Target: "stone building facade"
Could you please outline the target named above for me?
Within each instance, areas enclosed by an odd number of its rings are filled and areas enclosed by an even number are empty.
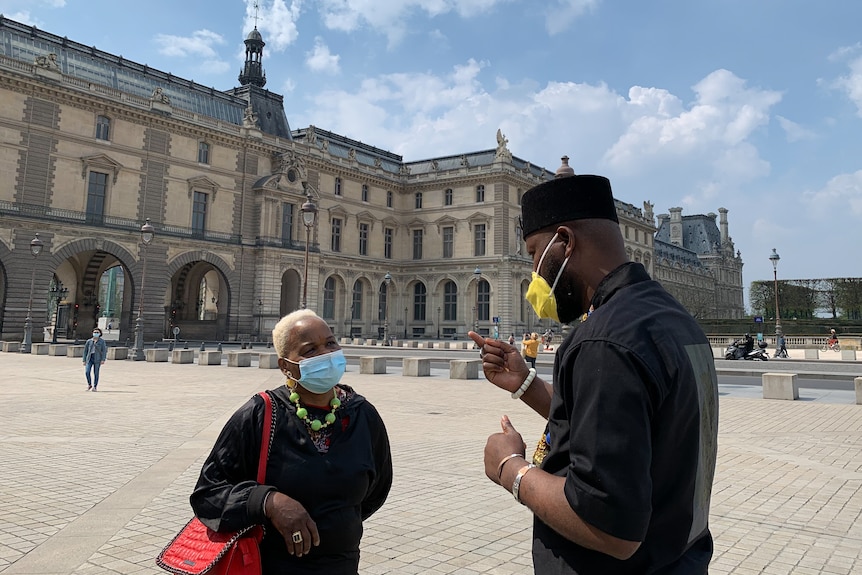
[[[544,329],[524,300],[531,269],[518,226],[521,194],[554,174],[510,153],[505,135],[497,131],[496,148],[417,161],[312,126],[291,131],[281,96],[266,89],[262,58],[265,43],[256,29],[245,39],[247,57],[238,88],[218,91],[7,19],[0,19],[0,338],[19,339],[25,317],[32,316],[36,342],[43,336],[42,325],[68,338],[85,336],[95,326],[111,322],[120,340],[130,338],[140,314],[146,341],[172,336],[177,327],[182,339],[228,340],[266,336],[280,316],[305,304],[328,320],[336,334],[363,337],[462,337],[474,326],[487,335]],[[630,255],[654,274],[660,269],[651,204],[641,210],[618,200],[618,213]],[[145,246],[139,230],[147,220],[155,227],[155,239]],[[45,248],[35,258],[28,247],[37,233]],[[310,227],[304,224],[303,215],[314,216]],[[682,270],[699,278],[700,270]]]

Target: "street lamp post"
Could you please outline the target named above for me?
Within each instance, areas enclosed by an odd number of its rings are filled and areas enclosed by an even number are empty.
[[[386,296],[384,306],[384,345],[386,346],[390,345],[389,339],[388,326],[388,313],[390,293],[390,286],[392,278],[391,274],[387,272],[384,277],[386,288]]]
[[[404,310],[404,336],[403,336],[406,341],[407,338],[407,325],[408,311],[408,307],[405,307]]]
[[[29,294],[27,314],[24,325],[24,338],[21,347],[21,353],[30,353],[32,345],[32,303],[35,275],[35,260],[31,272],[31,282]],[[30,252],[34,259],[41,253],[44,245],[36,233],[34,238],[30,243]]]
[[[437,338],[439,341],[440,337],[440,319],[441,309],[438,305],[437,312]]]
[[[479,301],[479,282],[481,278],[481,271],[479,267],[476,267],[473,273],[476,283],[475,290],[476,288],[476,302],[473,308],[474,314],[474,332],[478,333],[479,329],[478,317]]]
[[[150,219],[147,218],[145,224],[140,228],[141,240],[143,246],[142,261],[142,272],[139,299],[138,314],[135,326],[135,346],[134,353],[132,357],[133,361],[141,361],[145,359],[143,346],[144,346],[143,304],[144,298],[144,289],[147,259],[147,249],[154,237],[155,233],[155,229],[150,223]]]
[[[51,289],[49,293],[55,300],[55,313],[54,324],[52,330],[52,343],[57,344],[57,331],[59,319],[59,311],[61,302],[68,293],[68,289],[64,287],[61,283],[57,282]]]
[[[768,257],[773,266],[774,274],[774,284],[776,315],[775,331],[776,339],[776,345],[778,345],[778,340],[782,332],[781,320],[780,318],[778,289],[777,278],[777,267],[780,257],[775,248],[772,248],[772,254]]]
[[[354,317],[355,303],[352,303],[350,307],[350,326],[349,337],[353,339],[353,321]]]
[[[302,182],[306,195],[306,201],[302,204],[301,208],[303,223],[306,228],[305,257],[303,288],[301,306],[304,310],[307,306],[308,269],[309,261],[309,249],[311,230],[315,222],[317,211],[317,206],[312,200],[310,189],[307,182]]]

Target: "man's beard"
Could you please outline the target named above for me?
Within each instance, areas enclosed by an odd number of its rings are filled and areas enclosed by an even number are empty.
[[[584,297],[583,287],[579,286],[571,274],[564,271],[553,291],[557,306],[557,311],[560,323],[566,324],[571,323],[580,318],[586,311],[583,301]],[[551,286],[562,266],[563,260],[556,258],[549,253],[546,257],[546,270],[549,274],[545,277]]]

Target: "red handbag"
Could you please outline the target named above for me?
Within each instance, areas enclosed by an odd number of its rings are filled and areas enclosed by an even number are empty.
[[[155,560],[158,566],[176,575],[261,575],[261,561],[259,545],[263,537],[263,528],[259,525],[251,526],[236,532],[219,533],[205,526],[198,518],[194,516],[161,552]],[[272,400],[267,392],[258,394],[265,400],[265,410],[257,477],[258,483],[264,484],[272,424]]]

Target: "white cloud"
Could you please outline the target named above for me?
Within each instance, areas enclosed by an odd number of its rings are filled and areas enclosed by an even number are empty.
[[[836,176],[829,180],[824,187],[816,191],[804,192],[804,197],[810,210],[820,217],[831,219],[838,214],[849,212],[854,216],[862,216],[862,169],[853,173],[847,173]]]
[[[862,116],[862,57],[857,57],[848,64],[849,70],[848,74],[839,78],[834,85],[839,89],[844,92],[857,108],[857,115]]]
[[[562,32],[567,29],[576,19],[588,11],[594,10],[600,2],[600,0],[558,0],[545,9],[546,27],[550,35],[554,35]]]
[[[296,23],[299,18],[303,4],[302,0],[292,0],[289,5],[285,0],[272,0],[272,2],[259,2],[256,19],[255,0],[245,0],[246,6],[246,11],[243,29],[246,35],[254,28],[256,23],[257,28],[266,39],[267,47],[276,52],[284,51],[287,47],[295,42],[298,37],[298,31]]]
[[[340,72],[340,65],[339,67],[340,56],[331,54],[328,47],[321,38],[316,38],[314,49],[306,53],[306,66],[314,72],[321,72],[329,74],[336,74]]]
[[[155,41],[159,47],[158,52],[166,56],[176,57],[201,56],[205,58],[215,58],[217,54],[214,46],[226,43],[222,36],[209,30],[203,29],[192,33],[190,37],[160,34],[156,34]]]
[[[817,135],[814,131],[807,129],[796,123],[782,116],[778,115],[776,117],[781,127],[785,131],[786,137],[788,142],[797,142],[797,141],[814,139]]]

